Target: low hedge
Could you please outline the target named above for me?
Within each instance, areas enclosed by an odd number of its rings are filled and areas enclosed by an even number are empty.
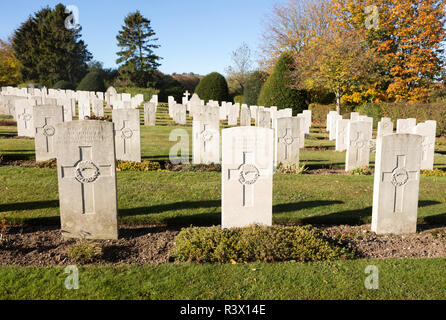
[[[118,160],[117,163],[117,171],[160,171],[161,169],[160,165],[158,162],[146,161],[141,162],[125,161]]]
[[[396,119],[417,118],[417,123],[424,122],[428,120],[437,120],[437,136],[446,136],[446,103],[369,103],[355,108],[355,111],[360,113],[362,115],[366,115],[374,118],[374,125],[376,126],[381,117],[387,117],[392,119],[396,128]],[[336,106],[334,104],[328,105],[312,104],[308,107],[312,112],[312,121],[317,125],[325,127],[326,125],[326,117],[329,111],[336,110]],[[352,111],[347,107],[341,107],[341,114],[343,114],[344,118],[349,118],[349,113]]]
[[[354,254],[346,249],[335,246],[322,238],[316,230],[308,226],[303,227],[297,226],[276,226],[268,227],[255,225],[245,228],[222,229],[218,226],[210,227],[195,227],[185,228],[177,235],[171,256],[178,261],[186,261],[220,263],[236,262],[271,261],[328,261],[353,258]]]

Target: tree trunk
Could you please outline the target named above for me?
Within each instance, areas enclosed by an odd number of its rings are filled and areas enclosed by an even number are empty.
[[[336,110],[339,115],[340,113],[340,109],[341,105],[340,103],[341,97],[339,92],[336,92]]]

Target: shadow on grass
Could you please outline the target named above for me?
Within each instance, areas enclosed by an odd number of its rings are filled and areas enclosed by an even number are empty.
[[[0,212],[15,211],[33,210],[37,209],[54,208],[59,207],[59,201],[57,200],[50,200],[48,201],[43,201],[25,202],[6,204],[0,204]]]
[[[135,216],[140,215],[157,214],[162,213],[168,211],[180,210],[191,209],[206,208],[221,207],[221,200],[207,200],[205,201],[185,201],[166,204],[162,204],[158,205],[142,207],[125,209],[120,209],[118,214],[122,217]]]
[[[345,203],[343,201],[333,200],[317,200],[315,201],[305,201],[293,203],[289,203],[274,205],[273,208],[273,214],[277,214],[281,213],[297,211],[299,210],[318,207],[322,206],[326,206],[336,204],[341,204]]]
[[[348,210],[325,215],[304,218],[300,221],[305,224],[319,224],[342,225],[340,224],[358,225],[371,223],[372,211],[372,207],[365,207],[367,208],[352,210]],[[442,203],[437,201],[426,200],[424,201],[419,201],[419,207],[424,207],[438,204]],[[443,223],[446,219],[446,217],[440,217],[436,216],[431,216],[431,221],[436,221],[436,224],[443,219]],[[430,217],[426,217],[425,216],[424,221],[429,222],[425,219]],[[436,219],[433,217],[438,217]]]

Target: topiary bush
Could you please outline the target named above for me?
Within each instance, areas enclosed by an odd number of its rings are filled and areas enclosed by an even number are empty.
[[[248,78],[245,84],[243,95],[244,97],[244,102],[248,105],[256,105],[258,100],[259,95],[262,87],[265,82],[267,75],[265,72],[258,71],[254,71]]]
[[[258,99],[257,105],[267,107],[276,106],[280,109],[289,108],[293,108],[293,115],[301,112],[308,107],[307,100],[307,91],[294,89],[290,87],[292,81],[289,74],[293,71],[293,59],[292,54],[288,52],[284,52],[274,67],[272,72],[262,87]]]
[[[77,88],[78,91],[89,91],[100,92],[104,92],[106,91],[103,77],[98,71],[92,71],[85,76],[79,84]]]
[[[53,89],[70,90],[75,90],[75,86],[70,82],[65,80],[61,80],[57,82],[53,85]]]
[[[316,230],[308,226],[303,227],[297,226],[274,226],[270,227],[254,225],[246,228],[235,228],[222,230],[219,226],[209,227],[194,227],[182,229],[175,240],[175,245],[172,252],[172,257],[179,261],[211,262],[216,263],[263,261],[285,261],[289,260],[300,261],[328,261],[353,258],[354,253],[334,245],[323,239]]]
[[[230,99],[228,85],[225,78],[220,74],[216,72],[213,72],[204,77],[199,83],[195,90],[195,92],[200,98],[206,102],[210,100],[219,101],[229,101]]]

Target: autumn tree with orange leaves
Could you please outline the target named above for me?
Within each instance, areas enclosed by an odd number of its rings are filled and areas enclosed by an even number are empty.
[[[8,86],[17,85],[19,81],[20,73],[20,64],[15,56],[11,45],[4,41],[0,40],[0,86]]]

